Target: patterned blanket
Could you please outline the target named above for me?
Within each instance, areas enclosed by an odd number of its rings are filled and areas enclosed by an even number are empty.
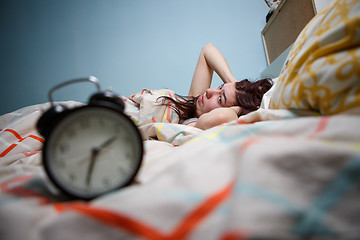
[[[41,108],[46,108],[48,104],[27,107],[0,117],[0,239],[53,239],[251,239],[360,239],[360,207],[360,108],[332,116],[315,116],[311,113],[262,109],[242,117],[235,121],[205,131],[171,122],[174,115],[165,115],[168,106],[163,106],[163,113],[155,116],[141,111],[140,94],[126,100],[128,110],[138,114],[132,118],[137,119],[145,141],[145,156],[144,163],[137,177],[138,183],[87,202],[65,200],[49,182],[42,167],[41,158],[43,139],[36,131],[35,124],[41,113]],[[77,102],[65,102],[69,106],[77,105]],[[150,92],[144,93],[152,98]]]

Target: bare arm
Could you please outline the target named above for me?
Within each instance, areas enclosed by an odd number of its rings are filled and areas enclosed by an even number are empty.
[[[210,43],[204,46],[200,54],[191,84],[188,96],[197,96],[205,92],[206,89],[210,88],[213,74],[214,70],[217,73],[224,83],[228,83],[237,81],[234,76],[233,76],[229,67],[224,57],[215,46]]]
[[[198,120],[193,126],[204,130],[211,128],[218,125],[232,121],[237,119],[237,108],[229,107],[231,108],[218,108],[214,109],[211,111],[200,116]]]

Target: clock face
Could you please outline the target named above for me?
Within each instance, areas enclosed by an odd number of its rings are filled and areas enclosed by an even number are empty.
[[[104,193],[126,185],[131,181],[139,169],[142,160],[143,148],[141,137],[136,127],[129,118],[122,114],[109,108],[94,106],[86,106],[73,111],[58,123],[55,128],[46,141],[44,147],[44,165],[47,172],[52,181],[61,189],[67,193],[78,198],[86,199],[90,199]]]

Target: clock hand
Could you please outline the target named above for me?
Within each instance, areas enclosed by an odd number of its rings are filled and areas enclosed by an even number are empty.
[[[116,136],[112,136],[114,137],[110,138],[97,147],[92,148],[90,162],[87,173],[86,180],[87,186],[89,186],[91,177],[92,175],[93,170],[95,163],[95,161],[97,156],[100,152],[103,149],[114,141],[115,141],[117,137]]]
[[[97,147],[95,149],[99,152],[103,149],[109,145],[117,139],[117,136],[114,136],[110,138]]]
[[[88,168],[86,180],[87,186],[89,186],[91,177],[92,175],[93,170],[95,162],[95,160],[99,152],[100,151],[96,148],[93,148],[91,154],[90,163]]]

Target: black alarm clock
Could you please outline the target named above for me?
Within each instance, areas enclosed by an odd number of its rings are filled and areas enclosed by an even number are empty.
[[[49,92],[51,107],[42,115],[37,123],[38,132],[45,138],[43,149],[42,158],[45,171],[50,180],[63,192],[73,198],[78,199],[89,200],[109,192],[126,186],[132,183],[141,166],[143,155],[143,142],[138,128],[128,116],[124,114],[124,103],[122,99],[110,91],[102,91],[97,79],[92,77],[72,80],[56,86]],[[52,95],[55,90],[67,85],[88,80],[96,85],[98,92],[90,97],[88,104],[71,108],[53,102]]]

